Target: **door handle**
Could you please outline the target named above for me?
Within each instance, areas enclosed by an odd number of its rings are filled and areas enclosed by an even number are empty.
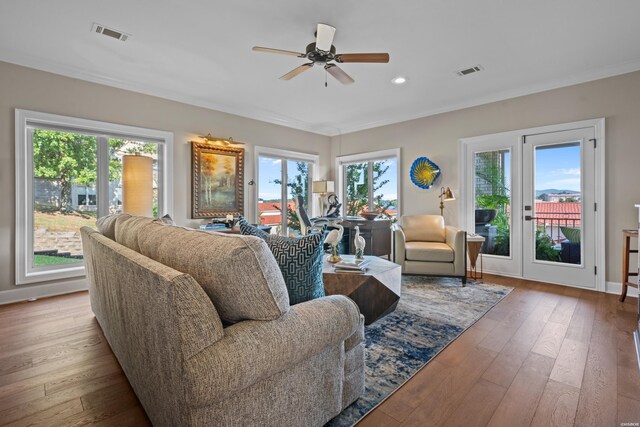
[[[523,218],[527,221],[530,221],[535,219],[539,219],[538,218],[530,216],[531,215],[527,215]]]

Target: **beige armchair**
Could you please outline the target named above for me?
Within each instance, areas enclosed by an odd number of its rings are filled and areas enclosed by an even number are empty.
[[[403,274],[415,274],[460,277],[464,286],[466,283],[466,260],[467,256],[466,247],[466,232],[451,226],[445,226],[444,219],[441,215],[417,215],[413,216],[402,216],[393,230],[393,261],[401,265]]]

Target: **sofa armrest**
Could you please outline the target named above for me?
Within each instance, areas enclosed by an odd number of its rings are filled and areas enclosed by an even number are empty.
[[[446,226],[446,243],[454,250],[454,270],[456,275],[466,275],[466,270],[466,231],[457,228],[452,226]]]
[[[185,362],[185,380],[187,401],[194,407],[206,405],[226,399],[247,387],[299,363],[332,346],[344,345],[344,341],[353,335],[361,325],[359,309],[351,299],[341,295],[332,295],[291,306],[289,311],[278,319],[271,321],[243,321],[226,328],[224,338],[200,352]]]
[[[398,264],[403,265],[406,258],[405,248],[405,244],[406,238],[402,227],[396,224],[392,228],[392,234],[393,248],[392,261]]]

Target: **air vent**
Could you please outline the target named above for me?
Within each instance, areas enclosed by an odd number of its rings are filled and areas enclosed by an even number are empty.
[[[457,71],[458,76],[464,76],[481,71],[484,68],[480,65],[476,65],[462,70]]]
[[[100,34],[125,42],[131,35],[105,26],[100,24],[94,23],[91,31]]]

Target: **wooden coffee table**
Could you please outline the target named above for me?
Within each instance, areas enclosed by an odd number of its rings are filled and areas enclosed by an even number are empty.
[[[370,324],[394,311],[400,298],[401,292],[401,266],[378,257],[370,256],[364,256],[370,261],[364,274],[339,273],[334,272],[333,265],[327,262],[325,255],[323,267],[323,279],[326,295],[334,295],[338,294],[350,297],[358,306],[365,319],[365,324]],[[341,255],[341,257],[347,259],[354,256]]]

